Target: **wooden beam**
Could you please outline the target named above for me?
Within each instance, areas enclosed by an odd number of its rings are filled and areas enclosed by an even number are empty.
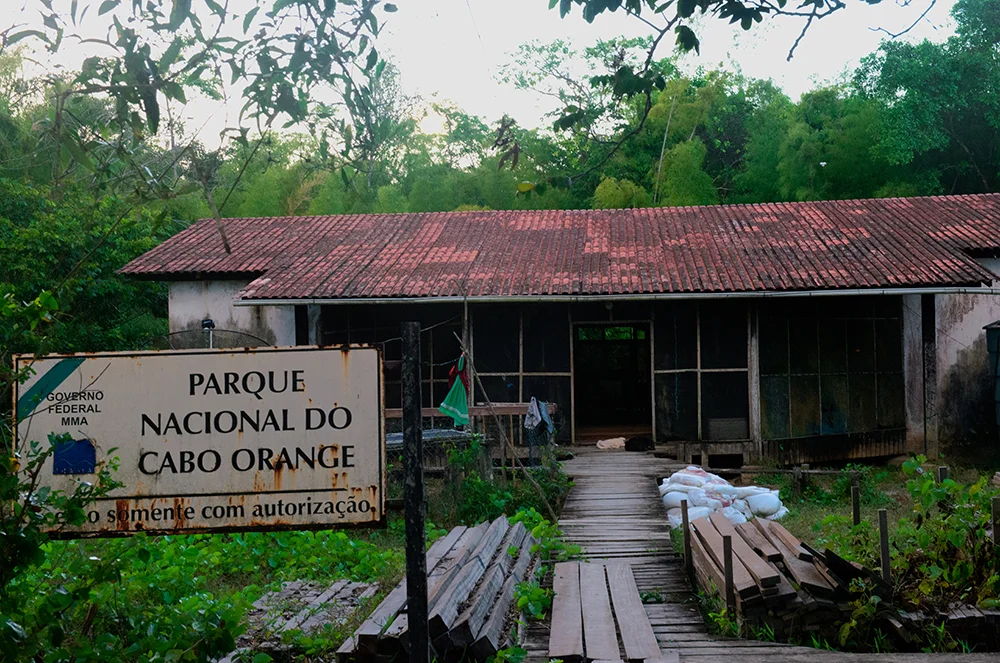
[[[658,658],[660,654],[659,646],[638,592],[631,568],[628,564],[611,564],[606,569],[616,619],[623,647],[625,651],[625,659],[631,661]]]
[[[609,595],[604,564],[581,563],[580,568],[580,584],[583,622],[585,651],[587,659],[613,660],[619,657],[618,640]]]
[[[509,528],[509,523],[505,516],[499,516],[489,527],[473,553],[467,558],[448,587],[437,595],[429,610],[429,627],[432,638],[437,638],[446,634],[458,617],[460,606],[464,604],[484,574],[487,567],[493,558]]]
[[[768,561],[780,561],[781,555],[752,522],[747,522],[735,526],[735,530],[739,533],[744,540],[754,551],[762,556]]]
[[[701,540],[706,551],[720,568],[724,568],[723,547],[723,540],[722,536],[707,517],[694,520],[692,524],[697,535]],[[742,563],[734,563],[733,576],[735,591],[741,598],[746,599],[759,592],[757,585],[750,573]],[[719,589],[725,590],[724,586]]]
[[[520,551],[520,547],[527,535],[527,531],[523,523],[518,523],[510,528],[500,545],[498,553],[483,580],[463,612],[458,618],[448,635],[452,647],[464,647],[472,643],[487,617]],[[512,548],[517,551],[513,557],[507,552]]]
[[[562,562],[554,565],[553,586],[554,595],[548,651],[548,658],[577,660],[582,659],[584,652],[582,611],[579,563],[573,562]]]
[[[709,516],[711,522],[721,535],[731,537],[733,553],[748,571],[760,587],[769,587],[777,584],[779,580],[778,573],[766,564],[765,560],[758,556],[738,533],[731,523],[720,513],[714,513]]]
[[[378,641],[383,631],[394,619],[405,604],[407,592],[405,579],[394,588],[355,632],[353,639],[358,650],[363,653],[372,654],[376,651]],[[444,537],[437,540],[427,552],[427,568],[432,573],[443,557],[448,554],[465,533],[468,528],[461,526],[453,529]]]
[[[502,648],[507,618],[515,595],[517,585],[524,580],[532,557],[531,549],[537,541],[529,533],[521,544],[517,559],[497,598],[490,611],[489,615],[481,628],[471,649],[476,658],[482,661],[494,656]]]

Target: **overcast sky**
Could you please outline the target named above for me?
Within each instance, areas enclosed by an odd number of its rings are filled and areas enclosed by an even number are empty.
[[[498,82],[497,72],[523,42],[562,39],[581,49],[605,38],[648,35],[652,30],[640,21],[621,12],[600,15],[592,25],[583,20],[578,7],[564,20],[556,10],[548,10],[548,0],[396,0],[398,12],[389,16],[379,42],[379,51],[397,63],[404,91],[428,101],[451,101],[467,112],[484,117],[491,123],[507,113],[525,127],[548,125],[544,115],[553,110],[552,100]],[[687,54],[680,59],[683,70],[692,71],[699,67],[739,69],[749,77],[774,79],[793,99],[817,84],[841,81],[865,55],[875,50],[885,35],[873,29],[882,27],[896,33],[914,22],[932,0],[884,0],[874,7],[861,0],[847,0],[849,6],[831,17],[815,22],[790,63],[785,59],[803,23],[797,18],[767,19],[748,33],[718,20],[704,19],[698,33],[701,40],[701,55]],[[242,101],[236,98],[227,104],[192,97],[182,115],[192,132],[201,128],[199,137],[211,146],[223,128],[235,125]],[[904,39],[942,41],[953,32],[950,12],[955,0],[939,0],[926,17]],[[4,4],[15,2],[15,21],[39,25],[38,0],[0,0]],[[57,60],[74,69],[88,54],[87,47],[65,42]],[[103,35],[108,17],[99,20],[89,17],[86,29]],[[670,57],[673,46],[667,38],[656,55]],[[252,7],[250,0],[231,0],[229,7],[238,12],[241,4]],[[423,125],[427,131],[437,128],[432,118]],[[69,0],[56,0],[55,7],[69,6]]]
[[[622,35],[635,36],[651,34],[648,26],[621,12],[600,15],[592,25],[584,21],[578,8],[562,20],[557,10],[548,10],[548,0],[400,0],[397,16],[389,23],[382,41],[398,64],[405,88],[422,96],[449,99],[468,112],[494,119],[506,112],[526,126],[538,125],[546,111],[551,110],[551,102],[496,82],[493,76],[519,44],[529,41],[563,39],[582,48],[599,40]],[[803,24],[798,18],[767,19],[748,33],[719,20],[704,19],[700,32],[701,54],[684,55],[684,68],[740,68],[746,76],[772,79],[795,99],[818,82],[833,82],[852,70],[863,56],[875,50],[885,34],[872,30],[881,26],[895,33],[913,23],[931,0],[912,0],[911,6],[901,6],[904,0],[886,0],[872,7],[861,0],[848,0],[848,8],[814,24],[790,63],[785,59]],[[940,0],[927,16],[905,39],[943,40],[954,31],[949,13],[955,0]],[[665,44],[657,53],[662,57],[670,56],[672,44]]]

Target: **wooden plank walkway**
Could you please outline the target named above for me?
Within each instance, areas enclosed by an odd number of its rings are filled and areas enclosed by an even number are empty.
[[[997,654],[903,654],[891,655],[847,654],[767,642],[724,638],[710,634],[701,616],[695,595],[684,573],[682,557],[672,551],[668,522],[657,488],[658,480],[684,466],[676,461],[657,458],[650,453],[607,451],[578,447],[573,449],[576,457],[564,463],[564,470],[575,480],[558,522],[567,540],[581,546],[585,560],[630,565],[639,591],[658,594],[664,602],[644,604],[644,608],[664,657],[677,653],[681,662],[710,663],[716,661],[733,663],[733,656],[739,656],[739,663],[776,663],[780,661],[818,663],[851,663],[865,661],[881,663],[947,663],[953,660],[971,663],[1000,660]],[[527,652],[526,663],[548,663],[550,623],[530,622],[523,634],[522,646]]]

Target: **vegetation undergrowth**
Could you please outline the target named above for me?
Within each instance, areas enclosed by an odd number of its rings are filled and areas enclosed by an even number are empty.
[[[869,569],[880,569],[879,536],[875,509],[887,507],[890,512],[890,554],[892,578],[891,594],[885,594],[871,583],[856,578],[850,585],[849,612],[834,639],[800,637],[798,643],[820,648],[867,652],[919,650],[930,652],[958,652],[972,650],[976,646],[949,632],[944,616],[957,605],[973,605],[984,609],[1000,607],[1000,551],[990,542],[991,500],[1000,490],[989,483],[989,476],[957,471],[955,475],[972,476],[972,481],[936,480],[923,455],[908,459],[900,468],[850,465],[834,477],[807,483],[800,496],[792,497],[789,474],[757,476],[755,482],[779,487],[791,514],[781,522],[797,535]],[[720,633],[760,639],[774,639],[760,625],[742,624],[713,597],[702,597],[706,621]],[[928,619],[922,625],[909,627],[906,641],[897,636],[887,620],[898,618],[900,610],[924,614]],[[860,476],[862,522],[854,527],[850,513],[851,472]]]
[[[1000,606],[1000,553],[989,539],[991,512],[991,499],[1000,493],[984,476],[971,483],[960,483],[948,478],[940,483],[923,466],[927,459],[920,455],[903,464],[907,490],[912,501],[912,515],[900,519],[891,537],[890,555],[894,587],[893,598],[904,610],[943,611],[956,602],[990,608]],[[849,519],[842,516],[829,516],[820,523],[820,542],[846,558],[876,569],[879,565],[878,528],[867,520],[854,527]]]

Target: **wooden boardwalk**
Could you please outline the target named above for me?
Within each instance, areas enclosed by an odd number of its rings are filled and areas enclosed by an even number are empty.
[[[880,663],[916,663],[922,661],[941,663],[952,660],[973,663],[1000,661],[1000,654],[907,654],[889,655],[847,654],[774,643],[726,638],[710,634],[699,611],[697,599],[684,573],[682,557],[673,552],[666,515],[657,490],[658,480],[683,467],[678,462],[644,453],[575,448],[576,457],[563,465],[574,481],[559,522],[567,541],[580,545],[586,560],[631,564],[638,590],[660,596],[662,603],[648,603],[644,606],[664,657],[676,651],[680,661],[737,663],[730,658],[737,655],[740,663],[775,663],[779,661],[821,663],[849,663],[874,660]],[[524,631],[522,645],[528,652],[527,663],[548,663],[549,625],[548,621],[531,623]]]

